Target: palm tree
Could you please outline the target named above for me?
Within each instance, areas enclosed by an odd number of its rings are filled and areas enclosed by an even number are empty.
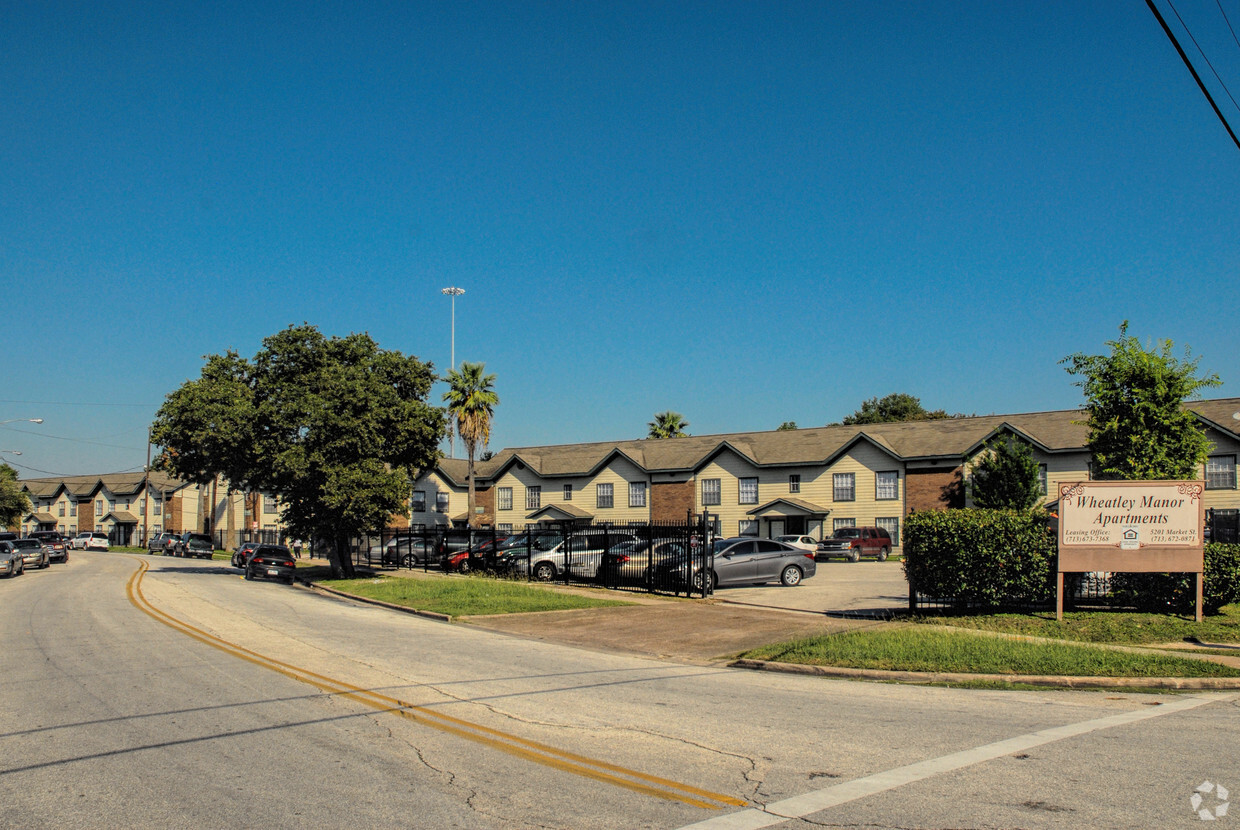
[[[451,387],[442,398],[447,404],[450,421],[455,421],[456,429],[466,448],[468,461],[468,504],[467,525],[472,527],[475,520],[475,506],[476,498],[474,469],[476,449],[480,446],[485,447],[489,439],[493,407],[499,403],[499,398],[493,389],[495,374],[483,375],[485,363],[462,362],[460,370],[450,369],[446,378]]]
[[[687,435],[685,431],[689,424],[681,414],[670,410],[654,414],[655,420],[648,423],[649,431],[647,438],[662,438],[683,437]]]

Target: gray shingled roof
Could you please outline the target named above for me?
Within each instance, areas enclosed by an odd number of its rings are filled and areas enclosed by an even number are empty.
[[[102,486],[115,495],[130,495],[140,491],[144,477],[143,472],[126,473],[22,479],[19,483],[35,498],[54,498],[62,487],[72,496],[79,498],[90,496]],[[159,472],[150,472],[149,479],[153,489],[174,490],[186,486],[186,483]]]
[[[730,448],[759,467],[828,464],[858,441],[866,441],[902,460],[933,459],[956,460],[975,450],[998,429],[1013,430],[1050,453],[1077,452],[1087,449],[1088,430],[1083,409],[850,426],[838,425],[803,429],[529,447],[505,448],[487,462],[478,462],[476,469],[479,479],[494,479],[514,463],[522,463],[542,477],[589,475],[616,455],[627,458],[648,472],[689,472],[699,468],[718,452]],[[1240,423],[1230,416],[1240,409],[1240,397],[1187,403],[1186,406],[1214,425],[1239,437]],[[447,474],[444,464],[460,465],[461,472],[449,475],[463,483],[465,460],[443,459],[439,468]]]

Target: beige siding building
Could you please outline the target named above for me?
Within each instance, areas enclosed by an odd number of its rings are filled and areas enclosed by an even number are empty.
[[[939,510],[967,506],[967,476],[988,438],[1008,433],[1032,445],[1047,505],[1053,506],[1060,483],[1090,479],[1085,414],[1079,410],[1056,411],[927,421],[506,449],[476,464],[477,523],[515,532],[540,521],[563,519],[600,522],[674,521],[707,511],[721,534],[775,536],[787,533],[825,537],[840,527],[876,525],[887,529],[898,545],[904,517],[914,510]],[[1188,403],[1187,407],[1197,415],[1213,448],[1200,474],[1206,482],[1205,507],[1217,509],[1240,509],[1236,464],[1240,451],[1240,397]],[[466,461],[443,458],[415,480],[411,519],[414,525],[464,525],[467,518]]]

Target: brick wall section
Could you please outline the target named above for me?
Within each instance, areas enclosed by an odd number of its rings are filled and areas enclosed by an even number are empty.
[[[689,513],[693,511],[695,504],[695,491],[694,484],[691,480],[683,482],[652,483],[651,488],[650,516],[652,521],[684,521]]]
[[[164,532],[182,533],[183,526],[182,522],[183,510],[183,496],[178,494],[168,497],[165,501],[163,506]],[[79,504],[78,512],[80,517],[83,505]],[[79,525],[81,521],[79,517]]]
[[[493,487],[477,487],[475,494],[475,506],[482,508],[483,512],[477,515],[476,524],[494,525],[495,517],[494,501],[495,495]]]
[[[962,484],[963,467],[958,466],[950,469],[906,470],[906,511],[936,510],[944,511],[950,508],[963,508],[964,504]]]

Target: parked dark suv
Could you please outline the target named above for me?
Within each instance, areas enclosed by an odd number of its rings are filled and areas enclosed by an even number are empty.
[[[182,557],[194,557],[212,559],[214,551],[214,544],[211,536],[200,533],[187,532],[182,535],[180,540],[177,544],[176,555]]]
[[[845,557],[852,562],[858,561],[863,555],[876,557],[880,561],[885,561],[892,549],[892,541],[887,529],[871,527],[845,527],[837,529],[831,537],[823,540],[818,544],[815,560],[823,560],[835,556]]]

